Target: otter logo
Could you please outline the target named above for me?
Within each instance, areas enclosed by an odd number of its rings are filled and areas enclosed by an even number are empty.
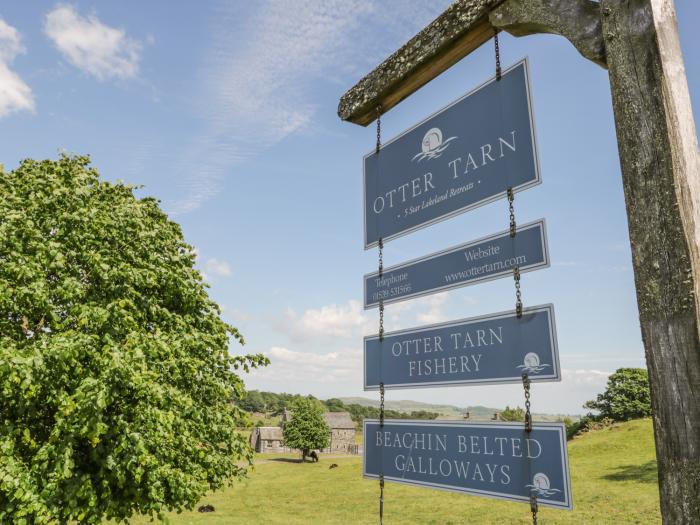
[[[555,494],[562,491],[558,489],[551,488],[549,478],[543,473],[536,473],[533,477],[532,484],[527,484],[526,487],[530,489],[532,493],[539,497],[550,497]]]
[[[450,142],[458,138],[459,137],[453,136],[443,141],[443,134],[439,128],[432,128],[426,132],[421,145],[421,152],[415,155],[411,160],[420,162],[425,159],[432,159],[440,157],[442,153],[446,150]]]
[[[516,367],[519,368],[525,373],[531,374],[534,373],[538,373],[551,365],[548,364],[540,363],[540,359],[537,353],[531,352],[524,356],[523,364]]]

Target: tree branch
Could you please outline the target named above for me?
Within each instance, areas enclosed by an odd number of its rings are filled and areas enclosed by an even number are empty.
[[[601,8],[599,3],[591,0],[508,0],[490,12],[489,20],[492,25],[517,37],[541,33],[557,34],[563,36],[570,41],[583,56],[607,69],[607,63],[602,31]]]

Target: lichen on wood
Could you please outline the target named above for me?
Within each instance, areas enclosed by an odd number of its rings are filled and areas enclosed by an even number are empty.
[[[571,42],[583,56],[603,67],[606,67],[605,45],[602,38],[600,4],[591,0],[509,0],[492,10],[489,15],[491,24],[516,36],[522,36],[545,33],[562,35]]]
[[[377,106],[381,105],[383,113],[389,109],[492,37],[494,31],[488,20],[489,11],[504,0],[457,0],[440,16],[393,54],[374,70],[362,79],[340,99],[338,114],[341,119],[366,126],[375,119]]]

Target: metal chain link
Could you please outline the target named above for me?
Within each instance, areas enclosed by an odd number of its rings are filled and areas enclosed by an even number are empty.
[[[527,373],[522,373],[522,380],[524,388],[525,402],[525,430],[530,433],[532,429],[531,404],[530,397],[531,397],[530,388],[531,382],[529,378]]]
[[[384,384],[382,381],[380,384],[380,426],[381,428],[384,424],[385,412],[385,391]]]
[[[532,493],[530,496],[530,507],[532,515],[532,519],[533,525],[537,525],[538,521],[538,505],[536,496]]]
[[[376,120],[377,124],[376,129],[376,146],[375,153],[378,155],[381,147],[381,118],[382,106],[378,105],[376,108]]]
[[[383,247],[384,247],[382,238],[380,238],[378,242],[379,254],[378,268],[379,278],[382,278],[383,274]]]
[[[384,301],[383,296],[380,295],[379,304],[379,339],[381,343],[384,339]],[[380,237],[378,245],[379,249],[379,255],[378,274],[380,281],[383,276],[383,241]]]
[[[511,238],[515,237],[516,233],[516,224],[514,208],[514,193],[512,187],[508,187],[507,191],[507,195],[509,208],[509,218],[510,236]]]
[[[501,72],[500,52],[498,34],[498,29],[494,28],[494,37],[495,49],[496,71],[496,80],[500,82],[502,74],[501,76],[502,70]]]
[[[515,309],[517,318],[522,318],[523,306],[522,300],[521,283],[520,281],[521,277],[519,267],[516,266],[514,269],[514,277],[516,297]]]
[[[380,516],[379,514],[380,520],[380,525],[383,525],[383,520],[384,498],[384,477],[382,473],[379,480],[380,484]]]
[[[385,415],[385,391],[384,384],[382,381],[380,384],[380,428],[383,428]],[[380,525],[384,524],[383,523],[384,495],[384,476],[382,471],[379,478],[380,486],[380,515]]]
[[[523,373],[522,377],[525,399],[525,429],[529,434],[532,430],[531,399],[531,394],[530,390],[531,382],[527,373]],[[531,493],[530,498],[530,507],[533,521],[533,525],[537,525],[537,520],[538,506],[536,496]]]

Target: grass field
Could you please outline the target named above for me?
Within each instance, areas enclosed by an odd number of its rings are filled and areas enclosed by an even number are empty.
[[[173,525],[276,524],[293,525],[304,524],[353,525],[378,523],[378,482],[362,479],[360,457],[324,458],[317,464],[292,463],[290,457],[259,456],[257,466],[248,479],[227,489],[204,498],[201,503],[213,504],[216,510],[212,513],[191,512],[169,516]],[[651,420],[634,421],[584,435],[568,443],[573,487],[574,512],[542,509],[539,515],[539,525],[556,524],[651,524],[660,523],[655,460]],[[385,523],[389,525],[530,524],[529,505],[386,483]],[[340,467],[329,470],[330,463],[337,463]],[[150,521],[143,519],[134,521],[140,525]]]

